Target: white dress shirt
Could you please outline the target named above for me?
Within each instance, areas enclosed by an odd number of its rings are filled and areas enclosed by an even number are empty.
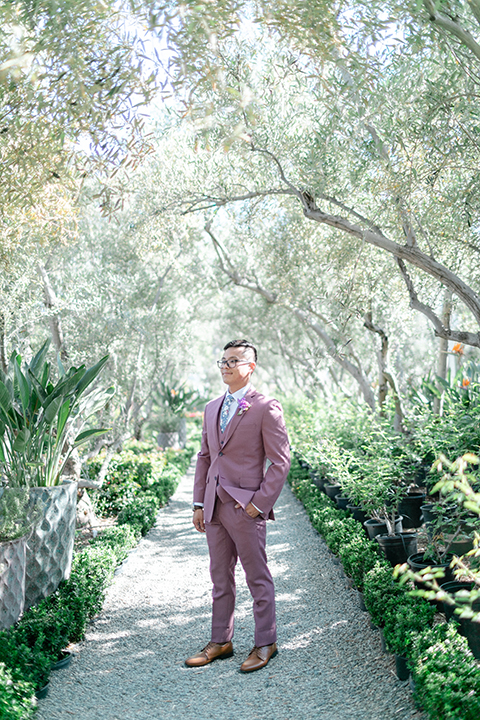
[[[225,397],[230,396],[235,400],[231,404],[229,410],[229,414],[227,418],[227,426],[235,415],[237,413],[238,405],[241,399],[243,399],[251,387],[250,383],[233,393],[229,393],[227,390]]]

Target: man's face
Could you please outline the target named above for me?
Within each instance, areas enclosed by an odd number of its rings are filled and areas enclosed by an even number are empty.
[[[250,353],[244,354],[242,347],[231,347],[224,351],[222,359],[227,360],[234,358],[239,361],[234,369],[224,366],[221,370],[222,378],[225,384],[229,386],[231,393],[246,385],[255,367],[255,362],[250,360]]]

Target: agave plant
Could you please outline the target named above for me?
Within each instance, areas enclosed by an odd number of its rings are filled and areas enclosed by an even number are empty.
[[[0,371],[0,466],[4,479],[9,487],[24,487],[53,486],[59,484],[66,463],[73,449],[95,437],[108,432],[106,428],[84,429],[87,420],[105,405],[114,393],[113,387],[86,392],[107,362],[108,355],[88,369],[83,365],[66,370],[59,359],[58,364],[59,376],[55,385],[50,379],[51,365],[46,359],[49,344],[48,340],[28,364],[22,364],[22,357],[16,351],[11,356],[7,374]]]

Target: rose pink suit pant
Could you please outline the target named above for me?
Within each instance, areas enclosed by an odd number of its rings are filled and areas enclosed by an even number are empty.
[[[235,501],[218,485],[215,507],[211,522],[206,522],[206,534],[211,558],[210,571],[213,587],[212,632],[211,641],[220,643],[231,641],[234,631],[235,585],[235,566],[239,557],[244,570],[248,586],[253,598],[253,610],[255,622],[255,645],[261,647],[276,642],[275,595],[273,580],[267,565],[266,547],[266,520],[258,516],[254,520],[241,508],[235,508]]]

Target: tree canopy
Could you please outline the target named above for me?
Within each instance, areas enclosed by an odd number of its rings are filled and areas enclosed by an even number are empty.
[[[276,2],[108,2],[52,0],[48,3],[10,2],[2,4],[0,83],[0,150],[5,173],[0,193],[2,213],[2,363],[13,348],[52,333],[56,350],[71,360],[111,353],[110,370],[121,390],[111,416],[122,431],[146,419],[158,378],[175,370],[179,377],[211,387],[213,361],[224,335],[247,335],[264,348],[263,381],[288,393],[295,385],[308,394],[358,393],[372,409],[382,408],[390,392],[400,421],[411,380],[433,370],[445,376],[447,356],[452,369],[466,346],[472,358],[480,346],[479,227],[480,193],[479,159],[480,7],[477,2]]]

